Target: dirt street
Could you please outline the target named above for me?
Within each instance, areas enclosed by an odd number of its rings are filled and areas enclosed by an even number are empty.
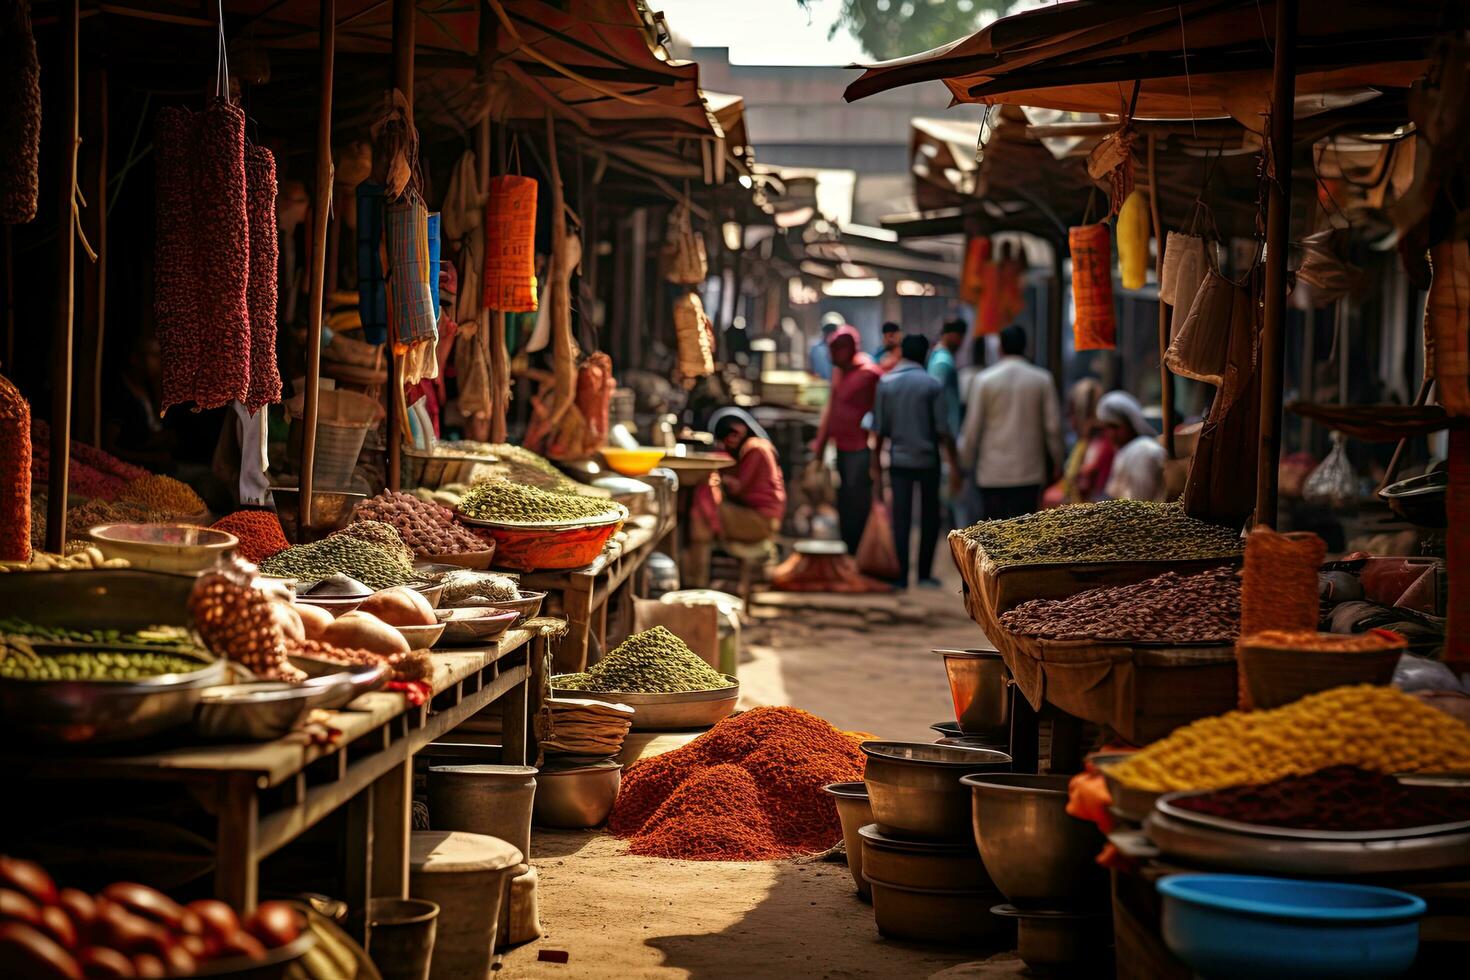
[[[1020,963],[1007,953],[983,964],[970,953],[886,941],[876,933],[870,907],[857,899],[845,862],[813,860],[754,863],[682,862],[626,856],[621,842],[598,833],[539,833],[532,846],[540,877],[540,910],[546,937],[506,955],[501,975],[510,978],[632,978],[717,980],[760,977],[894,978],[1012,976]],[[817,601],[828,608],[757,606],[743,638],[742,707],[786,703],[817,713],[842,729],[867,731],[889,738],[931,741],[930,723],[953,718],[942,666],[930,649],[984,642],[978,628],[965,616],[953,570],[946,566],[943,590],[912,590],[904,596]],[[567,964],[537,961],[540,950],[566,951]],[[949,566],[943,551],[936,565]]]

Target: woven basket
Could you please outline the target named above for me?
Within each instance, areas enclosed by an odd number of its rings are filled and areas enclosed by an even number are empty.
[[[1397,645],[1378,650],[1353,652],[1293,649],[1284,649],[1243,640],[1237,644],[1237,653],[1253,707],[1258,710],[1279,707],[1311,694],[1336,687],[1364,684],[1386,686],[1391,682],[1395,668],[1406,647],[1402,638],[1386,631],[1373,631],[1397,639]]]

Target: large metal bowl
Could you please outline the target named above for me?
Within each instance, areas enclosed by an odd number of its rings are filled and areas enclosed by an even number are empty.
[[[213,567],[220,559],[233,553],[239,544],[237,536],[226,532],[192,525],[170,524],[110,523],[92,527],[86,533],[107,559],[126,559],[132,568],[175,574],[194,575]]]
[[[1010,717],[1009,673],[999,653],[992,650],[965,650],[943,649],[934,651],[942,655],[957,723],[964,735],[1000,739],[1009,739]]]
[[[733,713],[739,696],[739,681],[725,674],[730,686],[711,690],[670,694],[655,694],[631,692],[592,692],[558,688],[556,684],[557,678],[552,678],[552,697],[583,698],[628,706],[634,709],[632,731],[679,731],[711,727]]]
[[[566,769],[543,769],[536,776],[537,787],[533,807],[533,817],[536,825],[555,829],[583,829],[599,826],[607,819],[620,788],[622,765],[612,760]]]
[[[867,756],[865,776],[877,828],[884,834],[946,840],[966,840],[970,832],[970,794],[960,783],[960,777],[975,773],[1008,772],[1013,762],[1009,754],[994,750],[920,743],[869,741],[861,746]]]
[[[266,741],[282,737],[289,733],[314,705],[332,697],[339,686],[334,683],[318,687],[269,682],[219,686],[203,691],[195,712],[195,728],[201,736],[213,739],[241,741]]]
[[[862,782],[838,782],[825,785],[822,789],[834,798],[842,830],[847,863],[860,897],[870,900],[871,892],[863,871],[863,843],[860,830],[872,823],[873,817],[866,784]]]
[[[1023,909],[1044,909],[1050,911],[1083,911],[1107,901],[1107,876],[1094,861],[1106,842],[1095,824],[1066,814],[1070,776],[1061,775],[998,774],[965,777],[962,782],[972,793],[972,830],[988,873],[1011,904]]]

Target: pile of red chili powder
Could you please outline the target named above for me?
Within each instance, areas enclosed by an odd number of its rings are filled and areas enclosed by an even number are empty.
[[[241,556],[250,562],[258,563],[290,547],[278,517],[274,512],[262,510],[242,510],[220,519],[213,524],[211,528],[234,534],[239,540],[238,550]]]
[[[769,860],[825,851],[841,839],[841,827],[832,798],[821,789],[826,783],[861,780],[865,761],[856,741],[818,717],[791,707],[760,707],[724,721],[681,749],[638,763],[626,773],[607,827],[616,836],[629,839],[630,854],[692,860]]]

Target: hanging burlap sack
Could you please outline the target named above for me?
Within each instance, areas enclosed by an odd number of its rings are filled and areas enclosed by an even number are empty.
[[[485,308],[502,312],[534,312],[538,309],[537,286],[535,271],[535,233],[537,182],[531,178],[515,175],[504,175],[490,179],[486,194],[484,231],[486,243],[482,301]]]
[[[0,13],[0,224],[21,224],[35,219],[38,203],[38,172],[41,120],[40,68],[29,13],[29,3],[10,1]]]
[[[713,350],[710,341],[711,325],[697,293],[690,291],[675,301],[674,312],[678,353],[678,363],[680,374],[689,379],[706,376],[714,372]]]
[[[703,237],[693,231],[687,202],[680,201],[669,214],[665,239],[660,258],[667,281],[679,285],[698,285],[704,281],[708,273],[707,254]]]
[[[1072,227],[1069,231],[1069,245],[1073,264],[1072,283],[1075,310],[1074,323],[1074,350],[1115,349],[1116,322],[1113,302],[1111,244],[1109,228],[1105,223]]]
[[[1237,306],[1249,302],[1249,295],[1234,283],[1211,269],[1195,295],[1192,306],[1174,333],[1165,354],[1165,362],[1171,373],[1218,386],[1223,383],[1228,366],[1232,324],[1241,319]]]

